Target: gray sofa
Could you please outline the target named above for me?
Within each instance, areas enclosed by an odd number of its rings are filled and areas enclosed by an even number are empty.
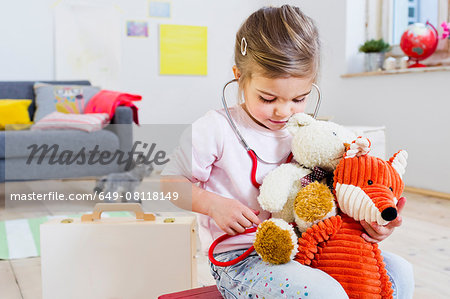
[[[115,153],[116,151],[127,153],[131,150],[133,138],[132,129],[132,110],[128,107],[118,107],[110,124],[105,129],[89,133],[76,130],[58,130],[36,131],[25,130],[17,131],[0,131],[0,182],[12,181],[68,178],[98,176],[114,172],[120,172],[125,170],[127,164],[117,162],[103,163],[95,162],[103,152]],[[31,81],[2,81],[0,85],[0,99],[32,99],[33,103],[29,107],[30,118],[33,119],[35,108],[35,100],[33,86],[35,82]],[[38,81],[53,84],[91,85],[89,81]],[[33,144],[35,149],[45,145],[50,149],[58,149],[45,151],[44,150],[36,151],[35,155],[31,155]],[[67,158],[69,151],[78,157],[73,163],[69,163]],[[68,163],[60,163],[64,161]]]

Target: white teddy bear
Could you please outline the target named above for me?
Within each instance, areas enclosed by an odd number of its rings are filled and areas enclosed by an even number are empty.
[[[321,192],[317,198],[322,198],[324,201],[305,204],[308,200],[308,196],[300,198],[296,197],[299,191],[313,181],[318,180],[323,180],[327,173],[330,179],[334,170],[343,156],[347,145],[356,137],[353,132],[335,123],[326,121],[319,121],[304,113],[299,113],[292,116],[287,125],[289,131],[293,136],[291,149],[296,163],[290,163],[281,165],[272,171],[265,177],[261,186],[258,201],[263,209],[272,213],[272,218],[263,222],[258,228],[254,245],[256,250],[263,260],[275,264],[285,263],[293,258],[297,251],[297,237],[290,223],[295,222],[300,232],[304,232],[308,228],[323,219],[336,215],[336,209],[333,195],[324,183],[321,188],[311,188],[311,192]]]

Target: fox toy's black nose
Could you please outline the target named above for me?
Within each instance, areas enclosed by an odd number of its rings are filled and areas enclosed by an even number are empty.
[[[391,221],[395,219],[397,216],[397,210],[395,208],[391,207],[384,209],[383,212],[381,214],[382,218],[387,221]]]

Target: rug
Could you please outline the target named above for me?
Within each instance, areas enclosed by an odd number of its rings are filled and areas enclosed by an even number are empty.
[[[50,216],[35,218],[0,221],[0,259],[19,259],[40,256],[40,225],[51,219],[80,218],[84,214]],[[133,215],[128,212],[104,212],[101,217],[129,217]]]

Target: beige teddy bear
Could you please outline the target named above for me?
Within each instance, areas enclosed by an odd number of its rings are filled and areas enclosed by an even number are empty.
[[[326,184],[311,183],[315,181],[326,181],[327,176],[331,180],[332,173],[341,159],[348,143],[355,139],[354,133],[336,123],[316,120],[307,114],[301,113],[292,116],[287,125],[289,132],[293,135],[292,144],[292,152],[296,162],[282,165],[272,171],[265,177],[261,186],[258,201],[263,209],[272,213],[272,218],[263,222],[258,228],[254,245],[255,249],[264,261],[276,264],[286,263],[294,257],[297,252],[297,236],[292,226],[294,220],[300,233],[321,220],[336,215],[336,208],[333,195]],[[310,198],[314,198],[315,202],[311,202]]]

